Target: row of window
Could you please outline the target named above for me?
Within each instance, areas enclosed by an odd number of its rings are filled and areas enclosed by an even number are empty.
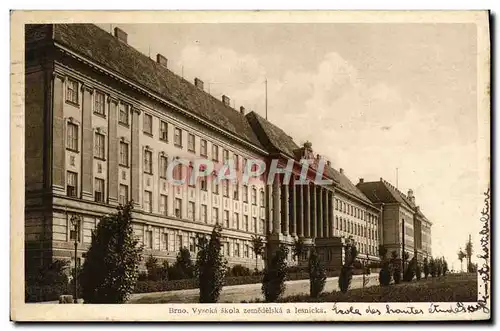
[[[363,225],[355,223],[351,220],[340,217],[337,216],[335,220],[335,229],[342,231],[358,236],[368,237],[368,239],[377,240],[378,238],[377,230],[368,228]]]
[[[365,211],[357,207],[342,201],[340,199],[336,199],[335,204],[335,209],[359,219],[363,220],[367,220],[370,224],[375,224],[376,222],[376,216]]]

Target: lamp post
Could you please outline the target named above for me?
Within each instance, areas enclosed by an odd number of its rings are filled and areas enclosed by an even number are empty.
[[[73,215],[70,220],[73,228],[74,234],[74,256],[75,260],[74,265],[74,278],[73,276],[74,284],[74,303],[77,303],[78,296],[77,283],[77,256],[78,242],[78,238],[80,223],[81,219],[76,215]]]

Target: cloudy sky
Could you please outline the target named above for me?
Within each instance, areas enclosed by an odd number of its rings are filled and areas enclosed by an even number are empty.
[[[205,82],[205,89],[218,98],[224,93],[230,97],[235,108],[242,106],[265,115],[265,80],[268,80],[268,119],[291,135],[298,144],[311,140],[314,151],[330,159],[335,168],[342,168],[355,184],[361,176],[366,181],[375,181],[382,177],[396,185],[396,167],[399,173],[398,188],[404,192],[414,189],[417,203],[432,222],[433,255],[444,255],[455,269],[460,268],[456,253],[471,233],[476,251],[479,244],[478,230],[482,188],[478,188],[476,90],[476,27],[471,24],[324,24],[166,24],[118,25],[128,33],[129,44],[152,58],[159,52],[168,58],[171,70],[191,81],[197,76]],[[102,24],[102,28],[108,31],[116,25]]]

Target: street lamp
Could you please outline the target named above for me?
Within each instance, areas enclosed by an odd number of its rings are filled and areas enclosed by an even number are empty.
[[[73,276],[74,284],[74,303],[77,303],[77,298],[78,294],[77,287],[77,257],[78,241],[78,237],[81,219],[77,215],[73,215],[70,219],[74,235],[74,255],[75,259],[74,266],[74,278]]]

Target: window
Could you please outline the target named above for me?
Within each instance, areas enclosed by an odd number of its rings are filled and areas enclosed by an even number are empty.
[[[121,205],[125,205],[128,201],[128,186],[126,185],[120,184],[119,191],[119,202]]]
[[[174,145],[178,147],[182,147],[182,130],[179,128],[175,128],[174,135]]]
[[[219,218],[218,208],[217,207],[213,207],[212,212],[212,223],[214,224],[218,224]]]
[[[102,134],[96,132],[95,135],[95,155],[97,158],[104,159],[105,157],[105,136]]]
[[[228,163],[229,157],[229,151],[225,149],[223,151],[223,163],[226,164]]]
[[[239,200],[239,184],[236,182],[234,182],[233,185],[233,199],[235,200]]]
[[[120,142],[120,165],[123,166],[127,166],[128,168],[129,162],[129,147],[128,143],[124,142]]]
[[[102,93],[97,91],[95,92],[94,107],[94,112],[101,115],[105,115],[105,95]]]
[[[234,213],[233,216],[233,228],[235,229],[239,229],[239,215],[238,213]]]
[[[195,153],[195,136],[193,134],[189,134],[188,137],[188,151]]]
[[[225,179],[225,181],[224,179],[222,183],[223,185],[223,193],[224,197],[229,197],[229,180]]]
[[[217,145],[213,144],[212,147],[212,160],[218,162],[219,160],[219,149]]]
[[[245,172],[246,171],[247,159],[245,158],[243,158],[242,163],[242,170]]]
[[[70,220],[69,224],[70,234],[70,241],[75,241],[75,238],[79,243],[81,240],[81,234],[80,236],[81,231],[81,227],[82,223],[81,220],[78,220],[76,230],[74,228]]]
[[[219,188],[218,179],[214,176],[212,179],[212,193],[217,194],[219,194]]]
[[[249,224],[248,215],[244,215],[244,227],[245,231],[249,232],[247,231],[249,231]]]
[[[193,220],[194,222],[195,218],[195,206],[194,202],[190,201],[188,204],[188,219]]]
[[[66,100],[75,104],[78,104],[79,101],[78,82],[72,79],[68,79],[67,82],[66,96]]]
[[[130,124],[129,123],[129,117],[128,106],[122,103],[120,103],[119,108],[119,123],[126,125]]]
[[[207,191],[207,178],[204,176],[200,178],[200,186],[201,190],[206,191]]]
[[[67,126],[67,148],[74,151],[78,151],[78,125],[72,123],[68,123]]]
[[[338,229],[339,229],[339,224],[338,215],[335,220],[335,228]]]
[[[204,157],[207,157],[207,141],[203,139],[201,139],[200,142],[200,155]]]
[[[265,232],[265,221],[266,220],[262,219],[260,221],[260,227],[259,229],[261,234],[264,234]]]
[[[196,239],[195,237],[191,237],[190,240],[189,247],[189,251],[191,252],[195,252],[196,244]]]
[[[147,114],[144,114],[143,123],[143,132],[147,134],[152,135],[152,124],[153,120],[151,115]]]
[[[182,180],[182,164],[177,164],[173,169],[173,178],[176,180]]]
[[[224,222],[223,226],[227,228],[229,228],[229,211],[225,210],[224,209],[223,222]]]
[[[177,242],[179,251],[181,248],[182,250],[183,244],[183,239],[182,235],[178,235],[177,238]]]
[[[257,233],[257,218],[255,217],[253,217],[252,220],[253,231]]]
[[[76,173],[69,171],[67,173],[67,196],[72,197],[76,197],[77,195],[77,173]]]
[[[169,237],[168,233],[163,233],[162,236],[162,241],[164,250],[168,251],[169,249]]]
[[[153,211],[152,210],[152,204],[151,206],[152,198],[152,192],[148,191],[144,191],[144,211],[149,212]]]
[[[178,198],[176,198],[175,201],[175,217],[180,218],[182,218],[182,208],[181,210],[182,204],[182,200]]]
[[[244,257],[247,258],[249,257],[249,246],[245,244],[244,247]]]
[[[261,190],[260,193],[260,206],[263,207],[265,206],[265,195],[263,190]]]
[[[201,205],[200,216],[202,222],[207,223],[207,206],[205,205]]]
[[[240,245],[239,243],[235,243],[234,245],[235,249],[234,250],[234,254],[236,257],[240,257]]]
[[[235,169],[235,170],[239,170],[239,155],[235,154],[233,154],[233,158]]]
[[[96,202],[104,202],[104,181],[103,179],[95,178],[95,180],[94,197]]]
[[[167,122],[161,121],[160,122],[160,140],[167,142],[168,140],[168,126]]]
[[[146,231],[145,234],[146,235],[145,240],[145,246],[150,249],[154,248],[153,247],[153,235],[152,231]]]
[[[336,199],[335,202],[335,209],[338,210],[339,201]]]
[[[251,197],[252,201],[252,204],[255,205],[257,204],[257,191],[255,187],[252,188],[252,193]]]
[[[144,172],[150,174],[152,174],[152,152],[148,150],[145,150],[144,153]]]
[[[223,249],[224,255],[229,256],[229,244],[228,242],[224,242],[224,251]]]
[[[243,185],[243,201],[244,203],[248,203],[248,187],[247,185]]]
[[[168,196],[163,194],[161,194],[160,197],[160,214],[165,215],[169,214],[168,213]]]
[[[162,155],[160,155],[160,163],[159,168],[160,166],[159,173],[160,178],[166,178],[167,176],[168,163],[168,159],[166,156]]]

